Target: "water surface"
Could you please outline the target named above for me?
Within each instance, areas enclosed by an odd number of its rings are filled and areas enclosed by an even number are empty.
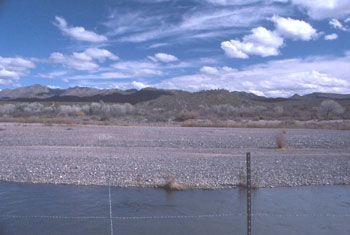
[[[246,234],[246,190],[235,189],[225,190],[195,190],[170,193],[160,189],[118,188],[96,187],[32,184],[21,184],[0,182],[0,234],[112,234],[166,234]],[[350,186],[322,186],[316,187],[261,189],[253,191],[252,203],[253,219],[253,234],[316,234],[320,235],[333,234],[347,234],[350,229]],[[109,218],[112,212],[112,220]]]

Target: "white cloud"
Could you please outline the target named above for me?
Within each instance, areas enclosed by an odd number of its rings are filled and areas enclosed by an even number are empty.
[[[127,77],[141,76],[158,75],[163,75],[163,72],[158,64],[144,61],[124,61],[116,63],[111,66],[116,69]]]
[[[15,71],[24,71],[28,69],[34,68],[35,66],[33,62],[27,59],[24,59],[20,57],[13,57],[15,58],[7,57],[1,57],[0,55],[0,68],[4,68]]]
[[[205,0],[209,3],[216,5],[221,5],[225,6],[232,5],[245,5],[249,4],[262,2],[262,0]],[[286,3],[289,1],[287,0],[264,0],[265,3],[272,3],[277,2],[282,3]],[[199,0],[202,1],[204,0]]]
[[[75,52],[71,55],[65,55],[61,53],[57,52],[52,53],[50,56],[51,61],[55,63],[59,63],[65,66],[66,67],[72,68],[78,70],[87,70],[91,71],[96,70],[100,67],[97,63],[98,62],[104,62],[106,58],[107,59],[114,60],[120,59],[118,57],[109,51],[104,49],[94,48],[89,48],[82,52]]]
[[[10,84],[14,82],[12,81],[18,80],[22,76],[28,75],[30,70],[31,69],[35,68],[35,64],[31,61],[30,60],[19,57],[1,57],[0,55],[0,84]]]
[[[221,47],[225,52],[227,56],[234,58],[240,58],[244,59],[249,58],[249,55],[257,55],[265,57],[268,56],[272,56],[279,55],[279,49],[283,44],[284,40],[280,36],[273,32],[268,30],[263,27],[260,27],[252,29],[252,34],[244,36],[242,41],[237,40],[233,40],[227,41],[221,43]]]
[[[317,38],[320,34],[309,24],[305,21],[288,18],[278,17],[280,16],[274,16],[271,20],[275,22],[276,27],[275,31],[270,31],[263,27],[259,27],[252,29],[252,34],[244,36],[242,40],[235,40],[225,41],[221,43],[221,47],[225,52],[227,56],[234,58],[238,58],[245,59],[249,58],[249,55],[256,55],[264,57],[271,56],[275,56],[280,54],[279,50],[284,44],[284,38],[283,37],[295,40],[305,40],[305,41]]]
[[[78,83],[75,83],[79,86],[86,87],[86,86],[93,87],[100,89],[102,88],[106,89],[120,89],[124,90],[131,89],[142,89],[150,86],[142,82],[133,80],[132,82],[128,82],[102,81],[95,82],[95,81],[80,80]]]
[[[168,43],[155,43],[151,45],[147,48],[151,48],[149,49],[153,48],[157,48],[167,46],[170,44]]]
[[[109,51],[105,49],[93,48],[89,48],[84,51],[85,52],[77,53],[73,53],[73,56],[78,59],[82,60],[91,61],[95,59],[99,61],[99,62],[103,62],[106,60],[104,59],[117,60],[120,58]]]
[[[220,5],[241,5],[254,3],[260,1],[258,0],[206,0],[208,3]]]
[[[219,73],[218,69],[216,67],[204,66],[200,69],[200,73],[214,75]]]
[[[79,79],[87,80],[98,79],[116,79],[137,78],[152,77],[164,75],[168,76],[183,73],[185,69],[190,68],[202,66],[204,62],[200,60],[182,62],[184,61],[173,63],[161,63],[157,61],[149,60],[151,58],[147,57],[148,59],[141,60],[121,61],[112,64],[108,67],[100,68],[99,71],[87,74],[75,75],[67,78],[76,80]]]
[[[64,78],[60,80],[65,83],[69,83],[69,80],[67,78]]]
[[[339,20],[335,19],[331,19],[329,22],[329,23],[333,28],[338,29],[345,31],[350,31],[350,29],[344,26]]]
[[[91,79],[121,79],[137,77],[159,76],[164,74],[162,70],[165,68],[160,64],[147,61],[121,61],[110,65],[110,68],[105,68],[105,71],[100,71],[96,73],[84,75],[77,75],[69,77],[71,79],[86,79],[84,80]]]
[[[113,71],[108,71],[110,72],[106,72],[87,74],[82,74],[69,77],[70,80],[82,80],[99,79],[119,79],[130,78],[131,76],[127,74],[121,72]]]
[[[155,62],[159,62],[158,61],[166,63],[178,61],[178,58],[170,54],[162,53],[158,53],[153,56],[148,56],[148,58]]]
[[[49,87],[51,89],[61,89],[61,87],[60,86],[52,85],[47,85],[47,87]]]
[[[311,57],[306,59],[297,59],[277,60],[262,64],[258,64],[246,67],[240,70],[227,67],[203,67],[198,74],[176,77],[165,80],[159,83],[153,85],[159,88],[174,89],[180,89],[194,91],[205,89],[227,89],[233,91],[244,91],[272,97],[281,96],[283,97],[290,96],[296,93],[301,95],[316,92],[350,93],[350,79],[348,75],[350,72],[350,57],[344,57],[335,58],[327,57]]]
[[[204,4],[200,4],[195,8],[189,7],[170,10],[162,8],[155,10],[151,15],[144,11],[138,11],[134,9],[126,9],[118,8],[114,10],[105,24],[109,30],[108,36],[117,36],[116,40],[126,42],[132,42],[137,43],[149,41],[153,41],[150,45],[152,48],[166,45],[161,41],[154,41],[166,38],[168,43],[183,43],[184,41],[209,38],[223,38],[229,35],[240,33],[250,27],[254,26],[259,22],[275,14],[284,14],[288,9],[277,6],[267,4],[261,1],[256,5],[245,5],[239,8],[233,7],[223,8],[219,6],[213,6],[209,7]]]
[[[317,31],[308,23],[304,21],[290,18],[285,18],[277,16],[275,16],[271,19],[275,22],[276,28],[276,30],[281,36],[295,40],[302,40],[307,41],[313,39],[315,39],[318,35]]]
[[[78,70],[97,70],[99,67],[97,63],[89,61],[80,59],[75,56],[64,55],[64,54],[57,52],[53,52],[55,53],[51,53],[50,58],[51,59],[53,63],[59,63],[65,66],[66,67],[72,68]]]
[[[112,65],[112,67],[121,70],[125,70],[142,69],[155,69],[159,68],[158,64],[150,62],[144,61],[120,61],[122,62],[118,62]]]
[[[333,34],[325,35],[324,39],[327,40],[334,40],[338,38],[338,35],[334,33]]]
[[[55,25],[65,34],[77,40],[92,42],[96,43],[100,42],[104,42],[108,40],[105,36],[97,34],[94,32],[86,30],[84,27],[71,27],[69,26],[64,18],[57,16],[56,15],[55,20],[56,20]]]
[[[141,82],[135,81],[134,80],[131,84],[134,88],[138,89],[142,89],[147,87],[149,86]]]
[[[15,80],[19,79],[19,74],[15,72],[6,70],[5,69],[1,69],[0,72],[0,84],[7,84],[11,82],[11,80]]]
[[[350,1],[348,0],[291,0],[292,3],[306,10],[309,16],[314,19],[321,20],[319,19],[334,18],[343,18],[349,15],[350,15]]]
[[[332,28],[338,28],[342,29],[343,27],[342,23],[338,20],[336,19],[331,19],[329,22],[330,25],[334,27]]]
[[[51,72],[46,74],[39,74],[40,77],[45,78],[52,79],[63,76],[67,74],[67,71],[53,71],[55,72]]]
[[[244,27],[250,27],[267,16],[279,11],[277,8],[271,7],[261,6],[261,9],[257,6],[250,6],[237,9],[232,8],[220,9],[212,9],[201,12],[192,13],[184,16],[183,20],[179,26],[181,30],[185,31],[190,30],[206,30],[216,31],[217,29],[237,27],[237,28]],[[248,15],[251,17],[246,17]]]

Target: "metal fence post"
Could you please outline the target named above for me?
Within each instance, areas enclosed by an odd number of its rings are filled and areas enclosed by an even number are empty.
[[[251,165],[250,152],[247,152],[246,156],[247,174],[247,234],[250,235],[251,235]]]

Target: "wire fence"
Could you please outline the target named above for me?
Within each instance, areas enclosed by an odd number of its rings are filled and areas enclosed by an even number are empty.
[[[154,216],[111,216],[113,217],[105,216],[70,216],[48,215],[18,215],[4,214],[0,214],[0,218],[26,219],[35,219],[70,220],[111,220],[109,219],[116,220],[149,220],[182,219],[219,218],[220,217],[245,217],[248,215],[245,213],[225,213],[223,214],[212,214],[190,215],[176,215]],[[285,213],[287,214],[263,213],[254,213],[250,215],[253,217],[324,217],[329,218],[334,217],[332,218],[339,217],[350,217],[350,214],[318,214],[312,213],[308,214],[302,213],[291,214]]]
[[[73,216],[51,215],[40,214],[34,215],[21,215],[0,213],[0,218],[7,219],[13,219],[17,220],[26,219],[51,220],[108,220],[110,225],[110,235],[118,234],[114,230],[113,222],[127,220],[133,221],[138,220],[186,220],[197,219],[228,218],[247,217],[248,232],[251,225],[250,217],[288,217],[339,218],[345,218],[350,217],[350,213],[281,213],[255,213],[251,210],[251,206],[248,199],[251,198],[250,192],[250,166],[246,165],[247,161],[238,160],[239,164],[236,168],[239,168],[240,172],[246,174],[238,176],[227,173],[230,176],[229,179],[238,178],[239,182],[232,183],[232,186],[242,186],[247,189],[247,213],[239,213],[236,211],[227,212],[227,213],[188,215],[166,215],[134,216],[113,216],[113,203],[111,193],[111,187],[113,187],[113,179],[127,173],[131,173],[139,184],[146,179],[142,179],[143,175],[158,173],[159,176],[165,178],[168,176],[173,174],[173,170],[158,168],[160,169],[146,170],[141,169],[129,170],[102,170],[96,169],[90,173],[91,177],[98,177],[103,181],[102,184],[108,186],[108,204],[109,216]],[[45,174],[49,176],[55,177],[59,176],[59,178],[70,177],[70,183],[80,184],[80,176],[84,170],[79,168],[68,171],[63,171],[59,169],[54,169],[48,170]],[[26,182],[35,182],[37,177],[42,177],[42,172],[24,170],[20,166],[17,171],[22,173],[16,176]],[[199,172],[210,177],[217,177],[213,172],[209,172],[206,170],[195,170],[197,174]],[[0,171],[0,175],[4,180],[8,172],[5,168]],[[251,160],[253,164],[259,162],[256,160]],[[272,161],[272,163],[278,164],[278,162]],[[252,173],[252,179],[254,176],[254,170]],[[247,166],[246,170],[243,166]]]

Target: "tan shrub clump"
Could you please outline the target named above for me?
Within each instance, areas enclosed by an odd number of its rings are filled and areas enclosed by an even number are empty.
[[[171,175],[170,175],[166,177],[165,183],[161,184],[156,187],[161,188],[167,191],[181,191],[189,189],[189,187],[183,184],[176,183],[175,181],[175,177]]]
[[[285,149],[287,146],[287,138],[286,136],[287,130],[282,130],[281,132],[276,135],[275,140],[277,148],[281,149]]]

